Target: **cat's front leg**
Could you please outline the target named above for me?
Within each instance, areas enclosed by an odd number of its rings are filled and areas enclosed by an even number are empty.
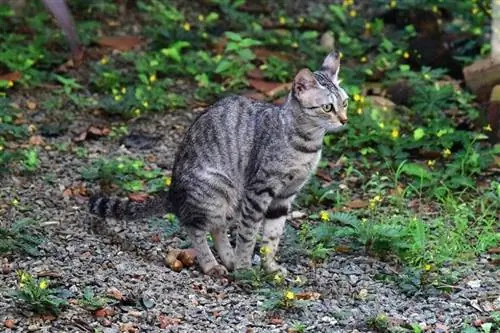
[[[263,267],[268,273],[279,272],[283,274],[287,274],[287,270],[276,262],[275,258],[280,240],[283,233],[286,217],[289,211],[295,195],[285,198],[276,198],[271,204],[265,214],[265,219],[263,229],[263,244],[261,248],[262,260]]]
[[[264,213],[272,200],[272,191],[254,190],[256,191],[247,191],[241,205],[241,217],[238,223],[238,233],[236,241],[235,260],[235,269],[241,269],[250,268],[253,253],[255,248],[256,238],[263,220],[264,218]]]

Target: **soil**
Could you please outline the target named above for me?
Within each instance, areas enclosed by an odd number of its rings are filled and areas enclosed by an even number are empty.
[[[288,227],[280,252],[281,260],[294,276],[300,276],[305,282],[301,290],[320,293],[320,298],[298,309],[265,311],[262,306],[266,299],[261,293],[224,278],[214,278],[203,275],[196,266],[178,273],[165,266],[163,258],[169,246],[177,247],[184,241],[178,236],[172,238],[162,237],[162,228],[152,223],[109,221],[105,223],[88,215],[85,197],[63,195],[65,190],[82,182],[79,170],[96,158],[115,155],[156,156],[156,164],[167,170],[171,167],[176,147],[186,127],[196,114],[191,111],[179,111],[158,115],[145,116],[129,125],[131,134],[146,134],[162,137],[149,145],[121,145],[119,141],[103,137],[83,141],[80,145],[89,151],[87,157],[81,158],[70,152],[54,149],[60,143],[71,143],[74,133],[103,121],[102,117],[96,118],[83,113],[75,115],[64,135],[56,137],[43,137],[45,144],[40,150],[41,168],[34,176],[8,175],[1,180],[0,203],[4,210],[0,219],[3,227],[23,217],[31,217],[41,222],[47,239],[40,247],[40,256],[10,255],[2,259],[0,311],[0,326],[8,319],[15,321],[14,329],[5,328],[5,332],[157,332],[163,330],[169,332],[285,332],[298,323],[303,323],[306,332],[372,332],[368,324],[379,314],[386,314],[392,324],[398,326],[416,324],[433,332],[455,332],[466,324],[481,319],[484,306],[499,305],[498,272],[483,259],[461,268],[463,278],[453,285],[452,293],[419,292],[407,295],[395,281],[381,281],[378,276],[397,276],[396,268],[362,253],[334,254],[322,264],[313,266],[293,242],[294,228]],[[16,269],[23,269],[36,276],[49,276],[53,285],[65,290],[70,304],[57,318],[35,316],[14,300],[10,293],[17,288]],[[115,287],[125,298],[118,304],[112,305],[107,317],[98,317],[92,312],[84,309],[73,300],[82,299],[83,291],[89,285],[96,295],[105,295]],[[35,121],[40,124],[49,121],[53,115],[41,112]],[[97,185],[83,182],[89,192],[98,191]],[[19,103],[25,103],[29,97],[19,96]],[[17,205],[10,205],[13,199],[20,201]]]

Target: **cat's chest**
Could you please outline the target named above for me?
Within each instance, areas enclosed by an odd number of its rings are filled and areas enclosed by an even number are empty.
[[[291,187],[295,185],[299,186],[307,180],[310,176],[315,171],[321,157],[321,150],[317,154],[309,154],[299,155],[289,162],[289,164],[287,167],[287,178],[289,179]]]

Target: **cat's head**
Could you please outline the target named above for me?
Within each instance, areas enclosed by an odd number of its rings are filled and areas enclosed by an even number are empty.
[[[293,85],[293,94],[299,103],[303,112],[312,119],[320,127],[329,132],[340,130],[347,122],[347,113],[348,95],[340,86],[338,76],[340,65],[340,55],[335,51],[326,56],[321,68],[317,71],[313,72],[306,68],[299,71],[294,80]]]

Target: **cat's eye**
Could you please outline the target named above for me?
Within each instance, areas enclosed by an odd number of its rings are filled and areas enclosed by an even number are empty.
[[[322,111],[327,113],[333,111],[334,107],[333,104],[325,104],[321,106]]]
[[[347,108],[348,106],[348,100],[346,100],[348,99],[344,100],[343,105],[344,108]]]

